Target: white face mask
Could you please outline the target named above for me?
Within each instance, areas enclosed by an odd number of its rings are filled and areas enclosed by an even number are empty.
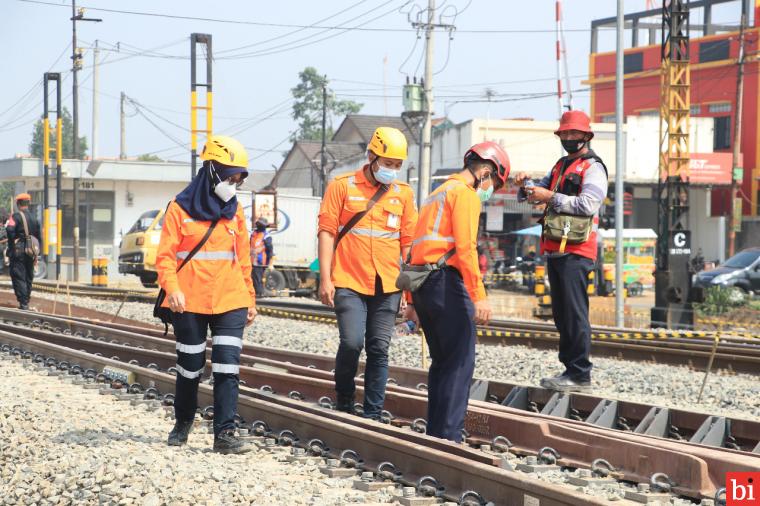
[[[213,164],[211,164],[210,168],[215,180],[219,181],[214,188],[214,193],[225,203],[231,200],[236,194],[237,187],[235,183],[228,181],[221,181],[216,171],[213,167]]]
[[[225,203],[231,200],[236,194],[236,184],[228,181],[224,181],[217,184],[214,189],[214,193]]]

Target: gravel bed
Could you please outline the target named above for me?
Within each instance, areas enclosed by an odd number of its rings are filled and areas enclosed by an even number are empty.
[[[329,479],[319,472],[316,460],[305,464],[286,463],[273,453],[255,450],[243,455],[220,455],[210,451],[214,435],[193,432],[186,447],[167,448],[165,439],[173,424],[172,420],[163,416],[163,410],[150,411],[82,387],[65,383],[34,368],[8,359],[4,355],[0,360],[0,505],[44,505],[97,504],[158,506],[164,504],[226,505],[231,504],[283,504],[328,505],[355,503],[373,504],[394,502],[393,485],[371,494],[353,490],[353,479]]]
[[[696,402],[705,373],[691,370],[687,367],[626,361],[610,358],[592,358],[594,365],[594,395],[747,419],[760,420],[760,382],[757,376],[746,374],[712,373],[708,379],[701,402]],[[475,375],[480,378],[506,381],[524,384],[538,385],[541,378],[558,374],[562,369],[555,352],[519,346],[478,345]],[[335,325],[276,318],[259,315],[252,327],[247,329],[244,339],[256,344],[319,354],[335,355],[338,345],[338,332]],[[415,367],[421,367],[421,336],[400,336],[393,339],[390,350],[391,364]],[[151,305],[141,303],[126,303],[119,316],[145,321],[154,321]],[[72,296],[72,304],[114,313],[121,302],[96,300]],[[52,295],[36,292],[33,297],[52,298]]]

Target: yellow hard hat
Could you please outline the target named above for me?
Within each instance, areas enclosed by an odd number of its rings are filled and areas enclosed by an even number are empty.
[[[368,150],[377,155],[383,157],[403,160],[407,160],[407,141],[405,136],[400,130],[390,127],[378,127],[375,131],[368,146]]]
[[[212,135],[208,139],[200,156],[201,160],[210,160],[227,166],[248,168],[248,155],[243,145],[238,141],[228,136]]]

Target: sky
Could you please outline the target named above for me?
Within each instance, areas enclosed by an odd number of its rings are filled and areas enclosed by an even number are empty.
[[[337,98],[363,103],[362,114],[397,115],[402,112],[401,91],[406,79],[424,74],[424,36],[410,25],[428,1],[384,0],[279,1],[223,0],[132,0],[128,2],[81,0],[86,17],[103,19],[102,23],[78,22],[78,46],[85,48],[83,70],[79,73],[80,135],[86,136],[91,146],[93,90],[93,50],[96,40],[100,50],[98,157],[114,158],[119,156],[119,96],[122,91],[136,103],[127,105],[126,148],[129,157],[152,152],[164,159],[189,160],[190,33],[210,33],[213,38],[214,133],[234,135],[248,148],[252,170],[271,170],[290,146],[289,137],[298,125],[292,118],[291,88],[298,83],[298,72],[311,65],[327,76]],[[437,0],[436,23],[456,25],[455,32],[436,31],[434,43],[434,114],[459,122],[475,117],[557,119],[557,96],[535,96],[556,92],[554,0]],[[5,70],[0,86],[0,160],[27,152],[34,122],[42,113],[42,75],[45,71],[64,72],[63,103],[71,111],[71,2],[57,0],[1,0],[0,43],[4,48]],[[564,0],[564,28],[574,107],[588,111],[589,95],[581,81],[587,77],[591,20],[615,16],[615,0]],[[714,9],[714,22],[738,23],[739,3],[733,2]],[[600,34],[600,50],[614,50],[614,31]],[[626,0],[626,13],[645,9],[647,0]],[[480,103],[489,87],[502,102]],[[163,15],[151,16],[97,10],[108,9]]]

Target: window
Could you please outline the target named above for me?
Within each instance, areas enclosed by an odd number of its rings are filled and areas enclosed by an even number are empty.
[[[700,43],[699,48],[699,62],[701,63],[715,61],[724,60],[729,58],[729,40],[727,39],[720,40],[708,41]]]
[[[159,212],[158,210],[151,210],[153,211],[148,211],[142,214],[140,217],[128,232],[128,234],[133,233],[140,232],[144,232],[153,222],[155,218]]]
[[[639,111],[639,115],[642,116],[659,116],[659,110],[655,109],[646,109],[648,110],[643,110]]]
[[[624,56],[624,73],[626,74],[635,72],[639,72],[643,70],[643,52],[636,52],[638,53],[626,54]]]
[[[708,106],[708,110],[710,113],[714,113],[731,112],[731,103],[727,102],[723,102],[719,103],[715,103]]]
[[[601,118],[601,122],[604,123],[614,123],[616,119],[616,118],[615,114],[609,114],[607,115],[602,115]]]
[[[690,114],[695,115],[697,115],[701,113],[701,106],[698,104],[692,104],[690,107]]]
[[[714,144],[713,149],[717,150],[730,148],[731,144],[731,116],[722,116],[714,118]]]

